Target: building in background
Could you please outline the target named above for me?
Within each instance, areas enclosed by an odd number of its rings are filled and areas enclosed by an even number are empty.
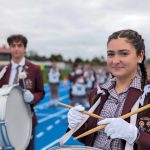
[[[4,65],[8,64],[11,58],[11,55],[9,47],[8,49],[5,45],[1,47],[0,45],[0,65]]]

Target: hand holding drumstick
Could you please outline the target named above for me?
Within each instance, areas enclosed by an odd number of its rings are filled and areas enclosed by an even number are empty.
[[[133,115],[143,111],[150,108],[150,104],[149,104],[147,105],[146,105],[136,110],[131,112],[124,115],[119,118],[115,118],[115,119],[119,119],[120,120],[125,119]],[[91,134],[100,130],[106,127],[106,124],[104,124],[97,126],[97,127],[85,132],[85,133],[82,134],[74,138],[77,139],[78,139]],[[135,131],[134,134],[136,132],[135,129],[136,131],[135,127],[133,130]],[[124,124],[124,123],[122,120],[121,122]],[[100,122],[103,123],[103,122],[104,121]],[[134,135],[133,135],[134,137],[136,136]],[[131,143],[130,140],[129,143]]]
[[[82,113],[86,115],[88,115],[95,118],[100,119],[104,119],[104,118],[98,115],[91,113],[90,113],[87,111],[81,110],[81,114]],[[70,109],[74,107],[60,102],[57,103],[62,106]]]
[[[68,118],[69,128],[72,130],[69,130],[66,134],[62,136],[59,140],[60,145],[64,145],[65,142],[66,144],[66,142],[73,134],[74,133],[88,120],[89,116],[85,115],[80,112],[79,113],[79,109],[81,110],[82,108],[82,110],[85,108],[80,105],[81,106],[76,106],[79,107],[78,110],[76,110],[77,108],[61,103],[58,103],[62,106],[69,108],[71,108],[68,114]],[[88,111],[88,113],[92,114],[92,113],[96,108],[99,104],[101,100],[102,99],[98,99]]]

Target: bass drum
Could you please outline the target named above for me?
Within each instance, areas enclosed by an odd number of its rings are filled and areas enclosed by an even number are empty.
[[[32,114],[29,105],[24,102],[22,90],[19,86],[12,85],[14,86],[4,86],[1,88],[0,89],[0,149],[5,149],[25,150],[28,145],[31,138],[32,124]]]
[[[83,146],[79,146],[73,145],[75,146],[71,145],[68,145],[70,146],[60,146],[51,148],[50,150],[103,150],[101,149],[95,148],[93,147]]]

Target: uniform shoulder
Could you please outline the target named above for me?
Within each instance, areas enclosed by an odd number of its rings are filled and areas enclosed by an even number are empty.
[[[32,68],[33,69],[40,69],[40,66],[36,64],[35,64],[32,62],[28,60],[26,60],[26,65]]]

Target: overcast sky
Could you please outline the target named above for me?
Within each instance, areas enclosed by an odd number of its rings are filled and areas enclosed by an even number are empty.
[[[81,57],[84,59],[90,59],[94,57],[106,56],[106,44],[108,36],[113,32],[122,29],[128,28],[136,30],[141,34],[145,40],[147,54],[150,58],[150,0],[0,0],[0,45],[6,44],[6,38],[11,34],[16,34],[21,33],[28,37],[29,42],[27,50],[36,50],[38,54],[48,56],[52,54],[62,54],[64,58],[72,58]]]

